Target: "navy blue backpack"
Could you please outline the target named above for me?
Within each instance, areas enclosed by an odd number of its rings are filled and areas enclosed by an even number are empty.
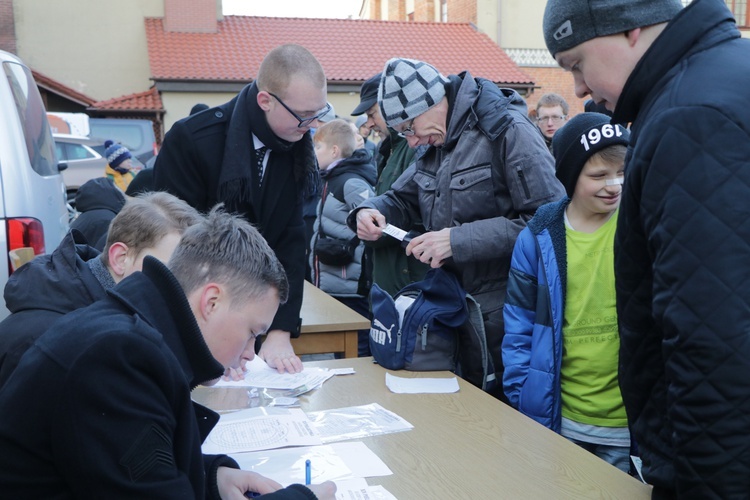
[[[468,320],[466,294],[455,275],[440,268],[429,270],[423,280],[407,285],[393,298],[374,283],[370,292],[373,316],[370,334],[370,349],[377,363],[388,369],[405,369],[415,371],[433,371],[446,370],[455,371],[458,354],[458,328]],[[403,321],[396,305],[400,296],[414,300],[403,312]]]
[[[428,270],[423,280],[407,285],[393,298],[374,283],[370,292],[372,319],[370,334],[370,349],[376,362],[386,368],[394,370],[404,369],[412,371],[452,371],[482,390],[492,392],[497,385],[494,365],[488,349],[481,308],[475,299],[463,289],[457,277],[451,272],[442,268]],[[396,307],[402,297],[414,300],[407,306],[400,303],[401,313]]]

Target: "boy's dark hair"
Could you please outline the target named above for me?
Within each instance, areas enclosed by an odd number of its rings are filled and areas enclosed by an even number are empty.
[[[203,220],[187,229],[167,265],[182,287],[186,295],[209,282],[215,282],[227,286],[232,302],[251,300],[264,294],[270,286],[277,290],[281,304],[285,303],[288,297],[288,284],[285,272],[274,252],[259,232],[247,221],[236,215],[226,213],[221,205],[217,205]]]
[[[101,256],[102,261],[105,265],[109,265],[108,252],[111,245],[116,242],[124,243],[136,255],[145,249],[156,246],[162,238],[171,233],[181,234],[189,227],[201,221],[202,217],[197,210],[175,196],[165,192],[150,192],[128,199],[123,207],[113,219],[109,226],[106,243]]]

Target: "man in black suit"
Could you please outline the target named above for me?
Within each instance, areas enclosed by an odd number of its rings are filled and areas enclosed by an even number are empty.
[[[290,339],[299,335],[306,246],[302,207],[307,192],[315,187],[316,165],[310,131],[330,109],[326,99],[327,85],[322,66],[308,50],[298,45],[282,45],[268,53],[259,68],[257,78],[229,102],[176,122],[166,136],[155,165],[154,190],[168,190],[201,211],[206,211],[218,202],[223,202],[228,211],[239,213],[256,226],[272,248],[286,270],[290,286],[289,301],[280,307],[259,352],[260,357],[280,372],[298,372],[302,370],[301,360],[294,354]]]

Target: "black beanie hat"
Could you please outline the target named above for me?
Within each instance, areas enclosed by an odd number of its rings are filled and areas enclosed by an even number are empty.
[[[552,141],[552,145],[555,156],[556,175],[563,185],[569,198],[572,197],[578,178],[583,167],[590,157],[600,150],[616,144],[629,145],[630,131],[619,125],[613,125],[609,116],[599,113],[587,112],[576,115],[554,134]]]

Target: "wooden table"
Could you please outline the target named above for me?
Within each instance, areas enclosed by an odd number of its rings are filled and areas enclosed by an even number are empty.
[[[347,358],[356,358],[358,354],[357,343],[357,330],[370,328],[369,320],[332,297],[309,282],[305,281],[301,311],[302,324],[300,337],[291,341],[296,354],[342,353]]]
[[[500,499],[650,499],[652,489],[460,379],[460,392],[453,394],[393,394],[385,386],[385,369],[372,363],[372,357],[311,362],[307,366],[355,367],[356,375],[333,377],[320,388],[301,397],[301,407],[305,412],[377,403],[403,417],[415,427],[409,431],[366,438],[361,440],[387,464],[394,474],[390,476],[367,478],[368,484],[381,484],[400,500],[467,499],[491,500]],[[247,389],[200,388],[194,391],[194,399],[218,411],[234,410],[248,406]],[[423,372],[389,371],[394,375],[404,377],[451,377],[450,372]]]

